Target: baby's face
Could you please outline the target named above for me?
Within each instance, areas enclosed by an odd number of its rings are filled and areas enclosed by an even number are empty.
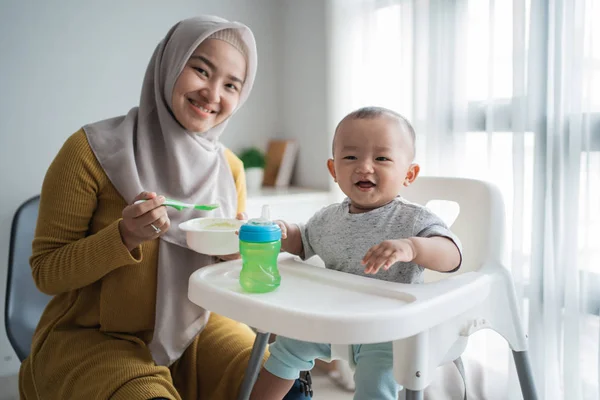
[[[363,212],[380,207],[388,203],[398,195],[404,185],[408,185],[415,178],[406,177],[415,166],[412,162],[413,154],[413,144],[409,134],[403,130],[401,126],[395,119],[385,116],[374,119],[352,119],[344,121],[339,127],[334,140],[334,158],[329,164],[330,171],[338,183],[341,189],[351,200],[351,212]]]

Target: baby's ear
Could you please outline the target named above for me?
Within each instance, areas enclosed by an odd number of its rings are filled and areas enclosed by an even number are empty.
[[[334,164],[334,160],[332,159],[328,159],[327,162],[327,167],[331,176],[332,176],[335,182],[337,182],[336,174]]]
[[[409,166],[404,182],[404,186],[408,186],[414,182],[418,176],[420,171],[420,166],[416,163],[414,163]]]

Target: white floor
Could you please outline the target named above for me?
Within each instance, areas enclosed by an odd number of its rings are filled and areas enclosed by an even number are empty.
[[[325,374],[314,369],[312,373],[313,383],[313,389],[314,395],[313,400],[352,400],[353,396],[353,393],[339,389]]]

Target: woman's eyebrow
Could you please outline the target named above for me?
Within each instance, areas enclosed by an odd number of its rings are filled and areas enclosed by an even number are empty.
[[[194,59],[198,59],[205,63],[209,68],[215,71],[219,70],[218,69],[212,61],[201,55],[193,55],[189,58]],[[229,73],[228,77],[230,80],[243,84],[244,82],[242,79],[230,74]]]
[[[233,81],[236,82],[237,82],[242,85],[244,84],[243,80],[233,75],[228,75],[228,78]]]
[[[205,57],[200,55],[193,55],[189,58],[194,59],[198,59],[202,61],[206,64],[208,65],[208,67],[214,70],[216,70],[217,69],[214,63]]]

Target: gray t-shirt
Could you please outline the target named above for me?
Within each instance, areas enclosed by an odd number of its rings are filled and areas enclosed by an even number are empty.
[[[441,219],[427,208],[417,204],[411,203],[399,196],[385,206],[363,213],[349,213],[349,199],[345,199],[342,203],[330,205],[317,212],[305,225],[300,225],[305,260],[317,254],[324,262],[327,268],[388,281],[406,283],[423,283],[423,267],[413,263],[398,262],[386,271],[382,267],[376,275],[364,274],[364,266],[360,262],[371,247],[386,240],[414,237],[430,237],[439,236],[446,237],[453,241],[462,253],[460,242]]]

